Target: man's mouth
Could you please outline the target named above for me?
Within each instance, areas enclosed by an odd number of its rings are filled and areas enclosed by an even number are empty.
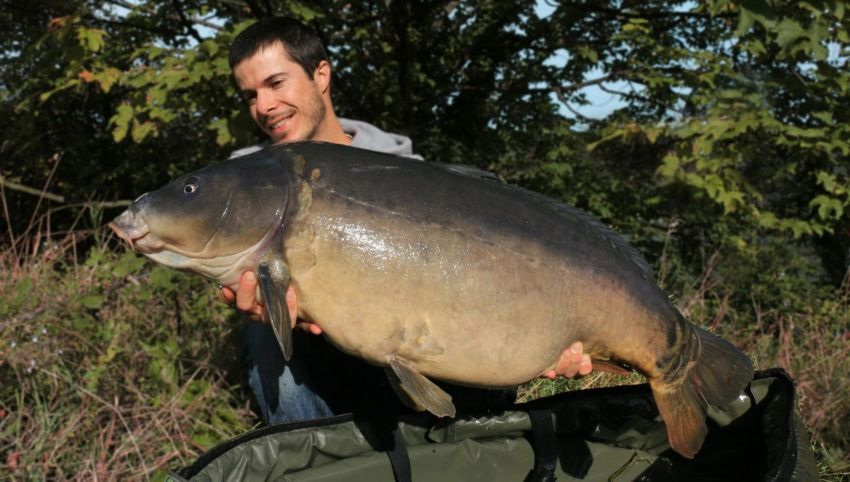
[[[275,135],[278,135],[284,132],[289,123],[292,118],[292,115],[284,117],[275,119],[274,122],[267,123],[268,128],[271,133]]]

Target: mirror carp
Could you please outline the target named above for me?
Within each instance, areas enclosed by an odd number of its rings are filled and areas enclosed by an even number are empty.
[[[195,272],[235,289],[244,270],[257,271],[263,301],[285,358],[292,354],[291,329],[284,293],[291,284],[297,292],[299,317],[317,323],[329,339],[342,350],[387,368],[388,375],[406,403],[439,416],[455,416],[452,398],[428,378],[481,387],[509,387],[525,383],[554,368],[560,354],[575,341],[582,341],[596,368],[633,368],[647,377],[673,449],[689,459],[699,451],[707,432],[705,416],[709,405],[721,407],[736,399],[753,376],[753,363],[732,344],[688,322],[654,281],[649,264],[623,239],[588,213],[530,191],[498,182],[483,171],[456,165],[417,161],[341,145],[308,142],[273,146],[254,154],[218,163],[178,178],[158,190],[142,196],[108,225],[134,249],[164,266]]]

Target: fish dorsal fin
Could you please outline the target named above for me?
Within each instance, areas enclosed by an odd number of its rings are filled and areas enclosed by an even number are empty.
[[[600,238],[607,242],[633,264],[646,279],[654,279],[655,273],[649,262],[644,258],[642,254],[620,235],[601,221],[588,213],[570,205],[552,200],[556,211],[563,215],[570,216],[578,219]]]
[[[601,239],[608,243],[634,265],[637,270],[647,279],[652,279],[656,276],[650,264],[637,249],[630,244],[620,235],[592,215],[578,208],[533,191],[507,183],[497,175],[478,167],[461,164],[438,163],[434,162],[433,165],[453,173],[486,182],[500,184],[506,189],[520,193],[534,202],[548,207],[562,216],[581,222]]]
[[[474,166],[463,164],[444,163],[432,162],[431,164],[451,172],[457,174],[490,182],[494,182],[500,184],[505,184],[505,181],[499,176],[491,172]]]

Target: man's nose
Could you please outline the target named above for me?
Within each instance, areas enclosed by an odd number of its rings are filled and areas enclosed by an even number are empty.
[[[256,108],[258,112],[265,114],[269,112],[274,109],[275,104],[273,96],[269,93],[262,91],[257,92],[256,103]]]

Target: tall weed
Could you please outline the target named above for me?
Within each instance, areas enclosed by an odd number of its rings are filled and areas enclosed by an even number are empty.
[[[0,252],[0,372],[0,480],[146,480],[175,465],[188,464],[203,451],[250,428],[257,420],[248,405],[249,396],[240,384],[233,331],[239,326],[228,318],[229,310],[215,298],[212,284],[155,266],[111,241],[104,230],[96,228],[51,235],[42,227],[17,238]]]

